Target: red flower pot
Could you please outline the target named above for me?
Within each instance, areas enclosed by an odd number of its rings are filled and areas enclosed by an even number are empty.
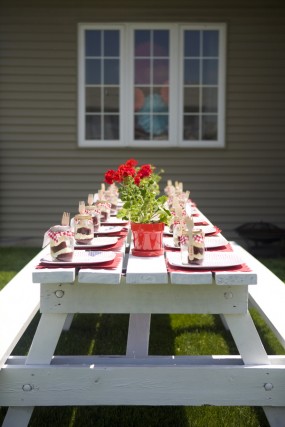
[[[163,246],[163,239],[164,223],[153,223],[148,224],[140,223],[131,223],[131,231],[132,229],[134,247],[131,253],[136,256],[150,257],[151,256],[159,256],[164,253]]]

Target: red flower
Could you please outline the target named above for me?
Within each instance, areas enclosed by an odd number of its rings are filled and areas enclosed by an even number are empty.
[[[118,179],[119,183],[120,182],[125,178],[129,176],[135,177],[136,171],[133,167],[131,167],[125,164],[122,165],[120,165],[117,171]]]
[[[138,164],[138,161],[134,159],[130,158],[132,159],[127,160],[125,163],[126,166],[133,168]]]
[[[150,164],[144,164],[146,165],[142,165],[137,174],[142,178],[147,177],[149,177],[152,173],[152,168]]]
[[[136,175],[134,179],[134,183],[138,186],[140,185],[141,177],[138,175]]]
[[[111,185],[112,184],[117,180],[116,178],[117,172],[114,170],[108,170],[105,174],[105,181],[106,183]]]

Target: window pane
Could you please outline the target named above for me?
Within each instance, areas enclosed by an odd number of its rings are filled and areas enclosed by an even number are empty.
[[[135,56],[140,56],[149,57],[150,55],[150,31],[148,30],[136,30],[135,33]]]
[[[205,85],[217,85],[218,83],[218,62],[219,61],[215,60],[205,59],[207,60],[203,60],[203,72],[202,83]]]
[[[184,117],[184,140],[199,140],[199,115],[187,115],[185,116]]]
[[[85,92],[86,100],[86,112],[100,112],[101,108],[101,88],[87,87]]]
[[[111,57],[109,56],[115,57],[119,57],[120,54],[119,49],[119,31],[115,30],[107,30],[109,31],[104,31],[104,54],[102,54],[106,57]]]
[[[146,59],[136,59],[135,62],[135,84],[142,85],[150,84],[150,69],[151,65],[150,64],[150,60]]]
[[[203,54],[201,54],[205,57],[210,56],[214,57],[218,57],[219,51],[218,53],[219,36],[218,31],[214,30],[209,30],[207,31],[203,31]]]
[[[162,100],[161,95],[155,94],[146,96],[144,102],[143,106],[140,110],[140,112],[145,114],[136,114],[136,124],[138,129],[145,134],[150,136],[154,138],[158,136],[163,135],[168,136],[168,114],[164,114],[168,112],[168,105]]]
[[[184,113],[197,113],[200,111],[200,107],[199,94],[200,93],[199,88],[185,88],[184,91]]]
[[[109,87],[105,87],[103,92],[104,94],[104,112],[113,112],[119,113],[119,88]]]
[[[161,30],[155,30],[153,33],[153,56],[157,57],[158,56],[165,56],[165,57],[169,56],[169,31]]]
[[[184,63],[184,84],[192,85],[196,85],[200,83],[200,76],[199,78],[200,72],[200,64],[199,60],[185,60]]]
[[[204,87],[202,91],[202,111],[205,112],[217,112],[218,110],[217,103],[218,105],[218,93],[217,88]]]
[[[102,139],[101,134],[101,119],[100,115],[86,115],[86,133],[85,138],[88,140],[100,140]]]
[[[145,102],[145,98],[149,96],[150,92],[150,88],[140,88],[136,87],[135,89],[134,87],[134,110],[136,111],[140,111],[143,107]]]
[[[106,140],[118,140],[119,138],[119,116],[117,115],[105,115],[104,118],[104,134],[103,139]]]
[[[101,84],[101,61],[96,59],[87,59],[86,61],[85,80],[86,84]]]
[[[87,30],[85,33],[85,56],[101,56],[101,31],[97,30]]]
[[[184,33],[184,56],[187,57],[199,57],[200,55],[200,31],[196,30],[186,31]]]
[[[206,116],[202,116],[202,139],[205,140],[217,140],[217,116],[215,115],[204,115]]]
[[[169,81],[169,61],[167,60],[154,60],[153,63],[153,84],[163,84]]]
[[[119,60],[113,59],[108,59],[104,60],[104,84],[109,84],[118,85],[119,83]]]

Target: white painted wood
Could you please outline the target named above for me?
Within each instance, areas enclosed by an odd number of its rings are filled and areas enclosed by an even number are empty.
[[[243,358],[239,355],[214,355],[192,356],[178,356],[174,355],[166,356],[147,356],[144,358],[136,358],[125,356],[111,355],[113,356],[75,355],[64,355],[54,355],[51,361],[51,365],[56,366],[71,366],[78,367],[90,365],[101,366],[105,367],[106,365],[115,366],[143,366],[156,367],[179,366],[185,367],[188,366],[233,366],[244,366]],[[27,356],[11,356],[7,359],[5,367],[9,367],[12,366],[21,368],[25,367]],[[268,357],[271,365],[285,366],[285,355],[269,355]]]
[[[262,406],[271,427],[285,427],[285,408],[267,407]]]
[[[255,285],[257,282],[257,275],[256,273],[244,272],[215,272],[214,275],[215,281],[217,285]]]
[[[24,406],[101,405],[209,405],[230,406],[234,405],[243,406],[285,406],[285,367],[273,365],[258,365],[246,366],[242,365],[190,366],[175,366],[175,360],[172,366],[158,366],[154,367],[145,363],[145,359],[134,359],[136,364],[129,362],[123,366],[112,366],[112,363],[98,366],[94,364],[80,367],[72,366],[50,366],[38,365],[19,367],[8,367],[0,372],[0,405],[5,406]],[[266,391],[264,386],[269,383],[273,385],[272,389]],[[23,385],[31,385],[30,391],[23,391]]]
[[[49,364],[54,353],[58,340],[63,329],[64,324],[68,314],[42,314],[41,318],[32,342],[26,361],[26,365],[33,364]]]
[[[31,273],[31,269],[37,265],[42,255],[39,253],[1,290],[0,295],[0,369],[28,326],[30,322],[38,311],[40,302],[40,288],[38,284],[32,283]]]
[[[109,286],[104,284],[93,286],[83,283],[75,283],[73,287],[66,284],[59,286],[51,284],[42,285],[41,294],[41,312],[46,313],[144,313],[211,313],[215,314],[226,313],[246,313],[247,309],[247,288],[244,286],[226,287],[211,285],[194,285],[190,286],[165,284],[148,284],[136,286],[130,285],[122,282],[119,286]],[[57,290],[63,291],[64,295],[59,299],[56,295]]]
[[[86,268],[87,269],[80,269],[78,275],[78,282],[82,283],[99,284],[110,284],[117,285],[120,283],[121,279],[123,264],[123,257],[117,268],[113,270],[103,269],[98,269],[94,270]]]
[[[237,251],[239,251],[242,255],[246,254],[248,265],[255,269],[258,274],[257,286],[249,286],[249,299],[253,307],[257,309],[279,340],[281,344],[285,347],[285,284],[261,263],[239,246],[233,243]]]
[[[126,278],[126,282],[130,284],[155,284],[168,283],[168,276],[164,256],[150,257],[140,257],[134,256],[130,254],[127,267]]]
[[[255,326],[249,313],[241,315],[230,315],[224,314],[224,316],[232,335],[240,354],[243,359],[245,364],[263,364],[265,365],[270,363],[266,352],[258,334],[256,330]]]
[[[64,323],[63,329],[64,331],[68,331],[70,328],[73,320],[74,314],[68,314]]]
[[[73,268],[59,268],[52,270],[54,269],[40,269],[38,270],[36,269],[32,271],[32,279],[34,283],[73,283],[75,279],[75,268],[71,267]]]
[[[10,406],[8,409],[6,416],[3,422],[2,427],[26,427],[28,424],[32,414],[33,408],[34,407],[16,407]]]
[[[151,315],[142,313],[140,314],[130,314],[129,322],[126,356],[136,358],[146,357],[148,354],[149,339],[150,329]]]
[[[220,314],[220,318],[225,329],[228,330],[229,330],[229,327],[223,314]]]
[[[169,273],[171,282],[172,284],[185,285],[199,285],[212,284],[213,282],[213,277],[211,272],[184,272],[180,271],[182,272],[171,272]]]

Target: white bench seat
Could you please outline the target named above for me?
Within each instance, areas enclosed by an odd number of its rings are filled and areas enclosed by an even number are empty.
[[[258,275],[257,285],[249,285],[249,301],[254,308],[259,312],[267,324],[276,336],[285,349],[285,284],[273,273],[266,267],[243,249],[234,243],[231,243],[242,253],[246,253],[247,257],[247,261],[250,267],[253,268]]]
[[[34,267],[39,261],[42,254],[40,253],[33,258],[2,290],[0,293],[0,369],[2,368],[13,349],[37,312],[39,308],[40,300],[40,285],[32,282],[31,267]]]

